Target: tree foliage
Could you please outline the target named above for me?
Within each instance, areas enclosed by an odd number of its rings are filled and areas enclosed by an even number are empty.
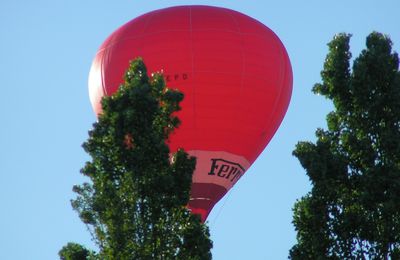
[[[290,259],[400,259],[400,76],[398,55],[392,51],[392,44],[388,36],[373,32],[366,39],[366,48],[354,61],[351,70],[350,65],[351,54],[349,50],[350,35],[340,33],[328,44],[329,50],[321,75],[323,83],[314,85],[313,91],[333,101],[335,110],[327,115],[328,130],[317,129],[316,133],[317,139],[316,143],[306,142],[299,142],[293,152],[305,169],[312,185],[311,192],[295,203],[293,222],[297,232],[297,244],[290,250]]]
[[[116,93],[109,97],[103,98],[102,103],[103,112],[89,134],[89,138],[83,145],[86,152],[91,156],[92,160],[86,163],[81,173],[90,178],[90,182],[75,186],[73,190],[79,195],[72,202],[73,208],[78,212],[81,219],[88,227],[99,248],[98,259],[211,259],[212,242],[209,238],[208,228],[200,222],[199,216],[191,214],[186,207],[189,200],[192,176],[196,161],[194,157],[190,157],[182,149],[171,156],[166,141],[170,134],[179,124],[179,120],[173,113],[181,109],[179,105],[184,95],[178,91],[166,88],[162,75],[156,73],[149,79],[146,67],[140,58],[131,63],[124,77],[124,82]]]
[[[74,243],[68,243],[67,245],[62,248],[59,252],[60,259],[65,260],[88,260],[95,259],[95,252],[92,251],[87,249],[81,245]]]

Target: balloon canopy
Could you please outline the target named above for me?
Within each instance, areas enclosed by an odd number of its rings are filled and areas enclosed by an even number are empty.
[[[150,72],[162,71],[168,87],[178,89],[186,95],[181,104],[182,110],[177,114],[182,123],[170,137],[169,145],[172,152],[182,147],[190,154],[197,157],[197,164],[193,177],[191,195],[189,206],[193,213],[200,214],[204,222],[213,207],[241,177],[267,145],[279,126],[286,112],[290,100],[292,88],[292,70],[286,50],[277,36],[267,27],[256,20],[241,13],[224,8],[205,6],[179,6],[154,11],[135,18],[119,28],[108,37],[97,52],[90,71],[89,80],[90,99],[96,114],[101,113],[101,98],[115,92],[123,81],[123,76],[131,60],[141,56]]]

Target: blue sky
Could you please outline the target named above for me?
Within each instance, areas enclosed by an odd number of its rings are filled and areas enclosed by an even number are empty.
[[[256,259],[286,259],[290,248],[295,242],[295,233],[292,224],[292,208],[295,200],[306,194],[310,187],[307,177],[296,159],[290,154],[299,140],[315,140],[314,134],[316,127],[325,127],[325,116],[332,108],[328,101],[311,93],[312,84],[320,81],[320,74],[327,51],[327,44],[337,32],[352,33],[351,49],[355,58],[364,47],[366,36],[374,30],[388,34],[394,43],[394,49],[400,51],[399,11],[400,4],[399,0],[305,1],[283,0],[279,1],[257,0],[194,1],[150,0],[146,1],[64,0],[39,1],[1,0],[0,5],[0,73],[2,98],[0,104],[0,258],[7,260],[20,259],[46,260],[57,259],[57,251],[70,240],[93,247],[89,234],[68,202],[75,196],[71,191],[72,185],[86,181],[78,172],[88,158],[80,146],[87,137],[87,131],[95,119],[88,97],[87,78],[92,60],[99,46],[110,33],[125,22],[143,13],[168,6],[198,4],[221,6],[239,11],[261,21],[278,35],[286,47],[291,60],[294,74],[293,96],[286,117],[272,141],[246,174],[231,191],[214,209],[208,219],[214,244],[213,255],[215,260]]]

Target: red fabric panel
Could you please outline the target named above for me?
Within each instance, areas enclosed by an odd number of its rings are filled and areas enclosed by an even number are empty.
[[[205,221],[208,215],[216,203],[226,194],[227,190],[223,187],[215,184],[193,183],[191,193],[191,199],[188,205],[192,212],[196,214],[200,214],[203,222]]]

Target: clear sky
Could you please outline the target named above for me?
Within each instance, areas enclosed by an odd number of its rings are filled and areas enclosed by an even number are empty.
[[[246,174],[212,212],[208,221],[214,243],[213,255],[215,260],[268,259],[286,259],[290,248],[295,242],[296,234],[292,225],[292,208],[295,201],[309,191],[310,187],[307,176],[297,160],[291,154],[296,143],[301,140],[315,140],[314,133],[317,127],[325,127],[325,117],[332,107],[328,101],[311,93],[312,84],[320,81],[320,74],[327,51],[327,44],[337,32],[352,33],[351,48],[355,58],[364,47],[366,36],[374,30],[388,34],[394,43],[394,49],[400,52],[400,37],[399,22],[400,0],[344,0],[330,1],[310,0],[306,1],[232,0],[211,1],[133,0],[106,1],[102,0],[40,0],[34,1],[0,0],[0,87],[2,95],[0,108],[0,260],[45,260],[58,259],[57,251],[70,240],[93,247],[89,234],[68,201],[75,196],[71,190],[73,185],[87,180],[78,172],[88,158],[81,147],[95,118],[88,98],[87,79],[92,60],[100,44],[116,28],[138,15],[167,6],[197,4],[220,6],[239,11],[260,21],[272,29],[280,38],[286,47],[291,60],[294,74],[294,89],[288,112],[280,128],[271,142]]]

